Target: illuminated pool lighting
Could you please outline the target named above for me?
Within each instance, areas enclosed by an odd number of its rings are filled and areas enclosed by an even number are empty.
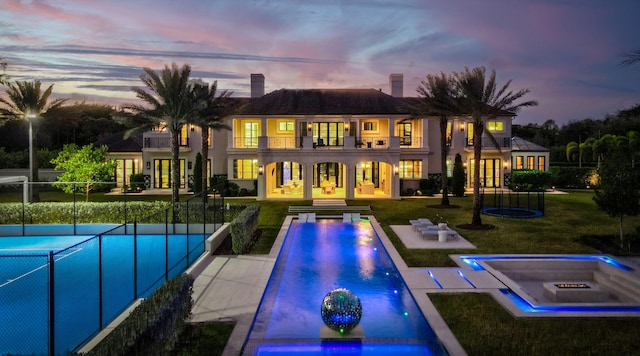
[[[640,312],[640,305],[622,305],[592,304],[588,305],[579,303],[573,304],[564,303],[561,305],[552,305],[546,304],[542,305],[534,304],[519,295],[511,289],[500,289],[501,293],[506,296],[509,300],[523,312],[528,313],[556,313],[575,312],[590,313],[623,312]],[[595,261],[602,262],[615,267],[623,271],[631,271],[634,269],[613,258],[603,255],[496,255],[480,255],[476,256],[460,256],[460,260],[472,269],[477,271],[486,270],[481,264],[482,261],[519,260],[557,260],[580,261]],[[471,284],[462,271],[458,271],[459,275]]]
[[[527,259],[542,260],[540,259],[549,260],[592,260],[601,261],[625,271],[632,271],[633,269],[608,256],[602,255],[551,255],[530,256],[532,255],[522,256],[500,255],[484,256],[481,255],[477,256],[460,256],[461,260],[468,265],[474,270],[484,270],[484,268],[480,265],[478,261],[489,260],[489,261],[496,260],[512,260],[516,259],[521,260]]]

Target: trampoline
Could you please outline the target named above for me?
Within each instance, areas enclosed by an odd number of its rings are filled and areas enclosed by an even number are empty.
[[[544,216],[542,212],[537,210],[522,208],[495,207],[494,207],[490,208],[484,208],[481,212],[486,215],[507,218],[532,218]]]

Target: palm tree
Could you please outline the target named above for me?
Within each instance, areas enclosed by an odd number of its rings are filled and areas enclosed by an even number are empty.
[[[441,165],[442,178],[441,181],[442,196],[441,205],[449,205],[448,192],[447,169],[446,161],[449,149],[447,141],[447,128],[450,116],[459,112],[459,102],[456,90],[455,82],[451,76],[442,72],[438,75],[427,74],[426,79],[421,82],[417,89],[417,91],[421,99],[416,112],[411,116],[420,117],[425,117],[429,115],[436,115],[440,117],[439,124],[440,131]]]
[[[4,72],[7,66],[7,62],[0,58],[0,84],[6,84],[6,80],[7,78],[5,73]]]
[[[485,121],[503,115],[514,115],[521,107],[537,106],[537,101],[532,100],[519,103],[515,103],[528,93],[528,88],[514,92],[509,89],[512,80],[507,81],[504,85],[498,88],[495,69],[487,79],[485,67],[477,67],[472,69],[466,68],[464,72],[454,74],[461,96],[462,111],[471,116],[473,123],[473,141],[474,151],[473,208],[472,225],[482,225],[481,219],[480,184],[480,165],[482,149],[482,136],[484,132]],[[497,145],[495,139],[489,132],[489,138]]]
[[[626,59],[619,64],[626,67],[634,64],[638,62],[640,62],[640,50],[635,50],[625,55]]]
[[[197,112],[189,121],[201,128],[202,134],[201,148],[202,162],[201,168],[202,170],[202,182],[201,186],[203,203],[207,201],[208,174],[209,170],[208,165],[209,133],[209,129],[218,130],[231,128],[222,122],[224,118],[232,113],[237,106],[235,101],[230,98],[232,92],[224,90],[217,97],[217,80],[210,87],[204,83],[195,83],[193,88],[194,100],[198,108]]]
[[[34,182],[38,180],[37,139],[39,124],[39,119],[49,110],[60,106],[68,99],[56,99],[51,102],[48,101],[52,93],[53,84],[43,91],[41,87],[41,82],[36,80],[32,82],[24,81],[15,81],[15,83],[9,83],[6,91],[7,97],[0,97],[0,104],[4,105],[0,109],[0,116],[4,119],[1,121],[12,120],[28,120],[30,125],[30,140],[32,140],[32,144],[30,148],[30,162],[32,162],[31,173]],[[32,199],[38,200],[37,194],[32,186],[30,195]]]
[[[171,67],[166,66],[159,74],[147,67],[143,68],[144,72],[140,77],[147,90],[140,88],[132,88],[138,98],[150,106],[132,104],[124,105],[123,108],[132,112],[135,127],[125,134],[126,138],[134,133],[148,130],[155,127],[165,126],[171,134],[171,152],[172,156],[171,173],[172,202],[176,204],[179,200],[180,168],[179,163],[179,135],[182,128],[196,112],[196,106],[193,99],[192,85],[189,81],[191,69],[187,63],[180,68],[173,62]]]

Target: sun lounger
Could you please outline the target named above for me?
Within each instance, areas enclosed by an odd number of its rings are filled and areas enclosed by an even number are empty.
[[[315,223],[316,221],[316,214],[314,213],[307,213],[307,218],[306,222],[311,222]]]
[[[307,222],[307,213],[299,213],[298,216],[298,222]]]
[[[356,222],[360,221],[360,213],[351,213],[351,220],[352,222]]]

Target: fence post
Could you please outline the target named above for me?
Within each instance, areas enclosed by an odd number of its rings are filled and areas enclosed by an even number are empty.
[[[49,267],[49,336],[48,334],[49,342],[49,355],[51,356],[55,355],[55,289],[55,285],[54,281],[55,277],[54,264],[54,255],[53,251],[49,251],[48,259]]]
[[[102,249],[102,239],[103,235],[101,233],[98,237],[98,254],[99,274],[98,278],[99,298],[99,330],[102,330],[103,326],[103,272]]]
[[[169,264],[169,256],[168,229],[168,210],[165,210],[165,280],[169,279],[168,278]],[[173,215],[175,216],[175,210],[174,208],[176,203],[172,204],[172,208],[174,211]],[[175,229],[175,224],[174,227]]]
[[[134,284],[133,288],[134,300],[137,299],[138,295],[137,286],[138,285],[137,278],[137,274],[138,270],[137,265],[137,219],[135,219],[134,222],[133,243],[133,269],[134,267],[133,276],[133,284]]]
[[[73,234],[76,235],[76,183],[74,182],[73,184],[72,182],[73,200]]]

